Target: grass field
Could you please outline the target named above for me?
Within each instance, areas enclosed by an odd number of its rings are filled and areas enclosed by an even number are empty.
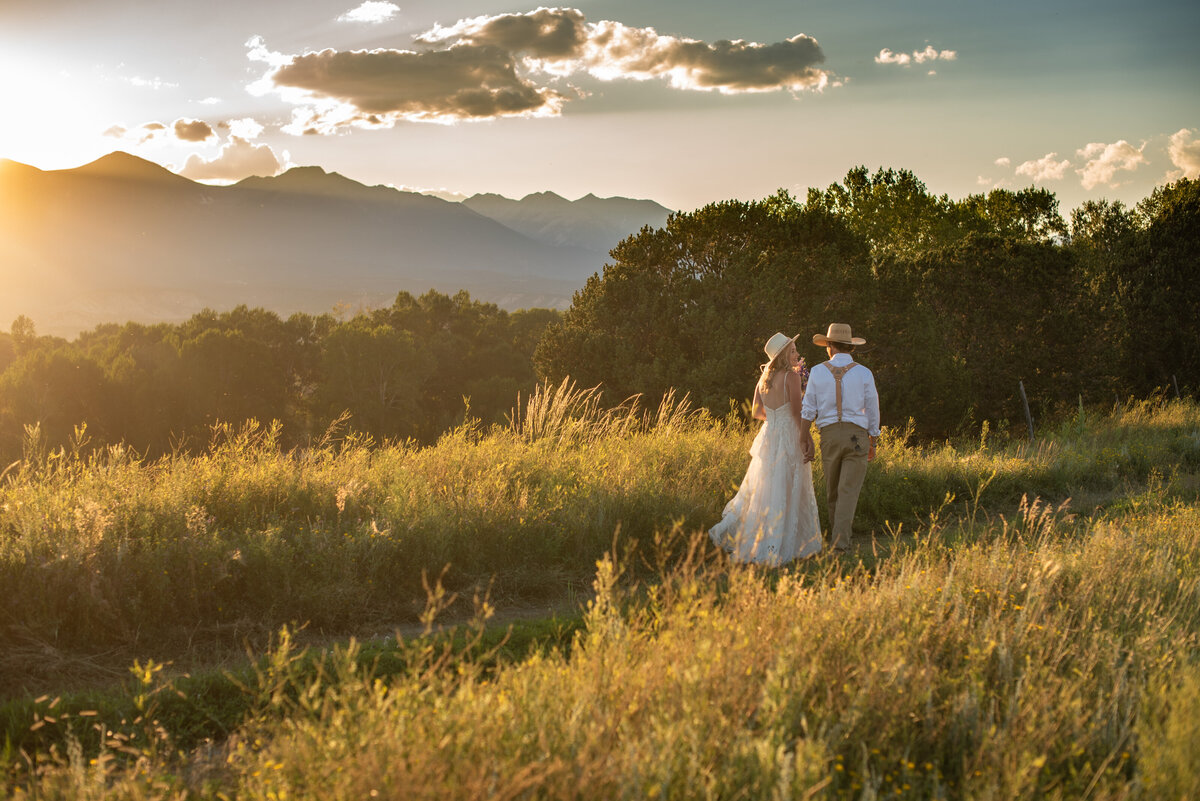
[[[910,432],[888,431],[863,493],[853,555],[767,571],[728,565],[703,539],[745,468],[751,432],[670,401],[658,410],[601,411],[594,395],[566,387],[542,389],[507,428],[485,431],[468,424],[424,450],[336,435],[308,451],[281,453],[271,427],[218,431],[209,454],[146,463],[122,451],[40,453],[36,439],[0,485],[0,574],[3,596],[4,766],[10,793],[29,798],[980,798],[1184,798],[1200,796],[1195,748],[1200,732],[1200,407],[1191,401],[1141,403],[1106,411],[1082,410],[1032,445],[981,435],[970,442],[915,444]],[[442,585],[469,597],[491,580],[494,606],[562,597],[569,583],[588,603],[582,617],[518,623],[507,641],[480,618],[453,635],[380,639],[365,636],[420,620],[429,598],[424,586],[449,563]],[[261,657],[203,671],[204,658],[245,639]],[[121,686],[85,669],[136,660],[138,670]]]

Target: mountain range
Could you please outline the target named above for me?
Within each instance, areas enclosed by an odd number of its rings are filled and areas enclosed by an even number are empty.
[[[475,299],[493,302],[505,308],[564,307],[589,275],[601,271],[609,249],[644,226],[663,226],[670,211],[653,201],[587,196],[573,202],[547,191],[512,200],[495,195],[477,195],[459,203],[383,186],[368,186],[316,167],[297,167],[272,178],[252,177],[227,187],[196,183],[130,154],[117,152],[75,169],[48,171],[0,159],[0,271],[5,289],[0,295],[0,327],[22,314],[32,318],[39,332],[71,336],[105,322],[179,322],[206,307],[223,310],[241,304],[266,308],[286,316],[294,311],[323,312],[343,303],[353,308],[387,305],[401,289],[419,294],[432,288],[449,294],[465,288]]]

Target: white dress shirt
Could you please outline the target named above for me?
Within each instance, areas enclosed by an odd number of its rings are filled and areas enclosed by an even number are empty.
[[[878,436],[880,431],[878,396],[873,376],[870,370],[860,363],[842,376],[842,421],[853,423],[867,430],[869,436]],[[802,403],[801,418],[812,421],[819,428],[838,422],[836,395],[836,381],[827,364],[842,368],[854,361],[850,353],[835,353],[829,362],[819,364],[811,369],[807,388]]]

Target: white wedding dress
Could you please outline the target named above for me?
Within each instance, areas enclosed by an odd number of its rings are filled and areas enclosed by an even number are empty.
[[[721,521],[708,532],[712,540],[731,554],[735,560],[778,566],[819,552],[822,546],[817,506],[812,479],[811,464],[804,462],[800,444],[800,434],[790,405],[801,401],[789,399],[772,410],[764,404],[766,419],[750,447],[751,462],[735,496],[725,507]],[[787,394],[785,379],[783,395]]]

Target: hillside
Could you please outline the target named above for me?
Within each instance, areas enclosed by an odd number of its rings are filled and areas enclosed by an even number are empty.
[[[548,226],[558,233],[548,241],[519,232],[461,204],[381,186],[370,187],[316,167],[299,167],[272,178],[251,178],[225,188],[199,184],[129,154],[117,152],[76,169],[44,171],[11,161],[0,162],[0,272],[8,289],[0,299],[0,326],[22,313],[33,318],[40,332],[69,336],[103,322],[178,322],[205,307],[260,306],[286,315],[297,310],[321,313],[340,301],[355,306],[388,303],[398,291],[469,291],[474,297],[510,308],[541,306],[564,308],[586,277],[602,268],[605,253],[589,246],[598,239],[592,229],[573,236],[567,223]],[[603,224],[610,233],[616,223],[607,218]],[[631,220],[629,233],[641,226]]]

